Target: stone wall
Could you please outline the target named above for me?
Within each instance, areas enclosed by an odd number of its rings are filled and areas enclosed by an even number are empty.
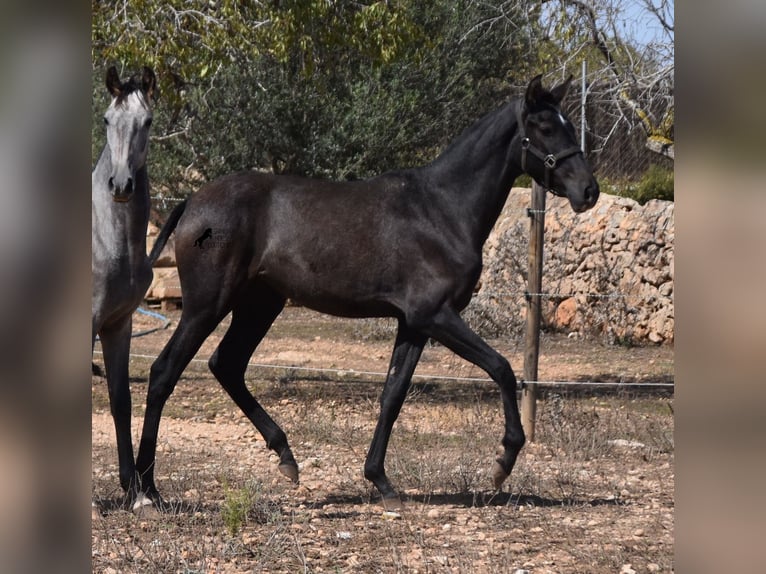
[[[543,328],[589,338],[599,338],[609,343],[618,342],[672,344],[674,340],[674,202],[653,200],[642,206],[633,200],[602,194],[595,208],[585,213],[575,215],[566,200],[548,194],[547,199],[543,283]],[[477,294],[466,312],[466,317],[473,326],[486,334],[502,335],[523,333],[529,228],[526,212],[531,196],[529,189],[514,188],[484,250],[484,270]]]

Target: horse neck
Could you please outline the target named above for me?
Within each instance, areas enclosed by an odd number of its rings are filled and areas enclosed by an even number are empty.
[[[430,172],[429,179],[435,183],[439,195],[446,198],[451,209],[479,250],[486,240],[501,212],[514,181],[523,171],[511,158],[520,151],[519,143],[514,140],[517,130],[515,109],[516,103],[512,102],[484,117],[468,128],[427,168]]]
[[[112,165],[109,149],[105,146],[92,174],[92,229],[94,238],[98,236],[99,244],[104,246],[112,256],[122,257],[126,256],[132,260],[139,261],[146,257],[146,235],[149,218],[150,203],[148,173],[146,166],[137,171],[135,176],[133,197],[126,204],[113,202],[111,191],[107,187]]]

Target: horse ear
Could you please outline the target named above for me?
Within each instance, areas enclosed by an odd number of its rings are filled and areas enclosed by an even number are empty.
[[[573,76],[571,73],[566,80],[557,86],[551,89],[551,93],[558,105],[562,102],[570,86]]]
[[[531,80],[527,88],[525,96],[525,103],[527,108],[533,108],[539,100],[544,91],[541,80],[543,74],[539,74]]]
[[[121,82],[117,70],[115,66],[111,66],[108,70],[106,76],[106,87],[110,94],[114,97],[119,97],[121,94]]]
[[[142,82],[142,90],[146,95],[148,99],[156,99],[157,86],[156,83],[156,77],[152,69],[146,66],[143,67]]]

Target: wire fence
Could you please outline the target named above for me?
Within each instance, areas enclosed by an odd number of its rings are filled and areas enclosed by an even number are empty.
[[[334,380],[353,380],[368,379],[385,380],[387,373],[382,371],[335,367],[312,367],[290,364],[269,363],[250,361],[247,367],[251,375],[260,370],[281,373],[283,377],[293,378],[301,375]],[[545,380],[527,381],[519,379],[519,392],[528,384],[535,384],[541,387],[550,388],[627,389],[674,389],[674,383],[653,381],[641,382],[617,380],[607,381],[581,380],[577,381],[559,380]],[[491,378],[484,376],[464,376],[446,373],[426,374],[415,373],[412,377],[413,381],[430,382],[438,381],[464,383],[493,383]],[[136,312],[156,320],[161,324],[154,327],[142,329],[134,332],[132,337],[142,337],[171,327],[171,320],[163,314],[139,308]],[[158,356],[134,352],[130,354],[131,360],[154,361]],[[209,358],[193,358],[190,364],[207,367]],[[102,352],[98,349],[93,352],[101,357]]]
[[[261,369],[279,371],[292,374],[303,373],[325,376],[332,376],[339,380],[344,379],[366,377],[374,377],[382,380],[387,376],[386,372],[324,367],[309,367],[294,365],[248,362],[248,369]],[[603,388],[659,388],[674,389],[674,383],[668,382],[593,381],[524,381],[522,378],[519,382],[520,389],[529,384],[534,384],[544,387],[580,387]],[[485,377],[470,377],[442,374],[420,374],[416,373],[411,378],[416,381],[439,381],[485,383],[493,383],[492,379]],[[138,353],[130,353],[131,359],[155,360],[157,356]],[[207,365],[209,359],[193,358],[191,364]],[[96,350],[96,354],[102,355],[101,350]]]

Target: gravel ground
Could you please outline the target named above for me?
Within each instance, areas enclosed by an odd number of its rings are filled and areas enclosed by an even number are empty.
[[[674,467],[672,395],[620,389],[617,393],[570,394],[559,388],[544,395],[538,408],[537,437],[524,450],[502,493],[491,490],[490,469],[502,428],[499,395],[493,383],[426,379],[416,381],[394,430],[386,461],[389,475],[407,503],[400,513],[386,513],[361,470],[376,418],[382,379],[359,371],[385,372],[392,342],[385,328],[366,322],[340,321],[289,307],[253,357],[253,362],[339,369],[341,374],[255,368],[248,372],[248,386],[288,435],[302,474],[296,486],[277,473],[277,459],[200,362],[190,365],[168,403],[161,426],[156,475],[159,488],[173,506],[168,512],[137,515],[121,509],[113,425],[109,414],[105,380],[97,375],[92,378],[93,416],[93,500],[98,504],[92,531],[93,572],[445,572],[616,573],[673,571]],[[673,382],[673,350],[665,347],[608,347],[552,335],[543,340],[539,379]],[[170,328],[133,340],[133,359],[134,441],[139,437],[149,365],[171,334]],[[426,349],[418,374],[481,377],[485,375],[437,345]],[[521,373],[521,344],[492,341]],[[204,360],[214,348],[220,330],[199,351]],[[137,316],[136,331],[153,320]],[[175,326],[179,313],[168,314]]]

